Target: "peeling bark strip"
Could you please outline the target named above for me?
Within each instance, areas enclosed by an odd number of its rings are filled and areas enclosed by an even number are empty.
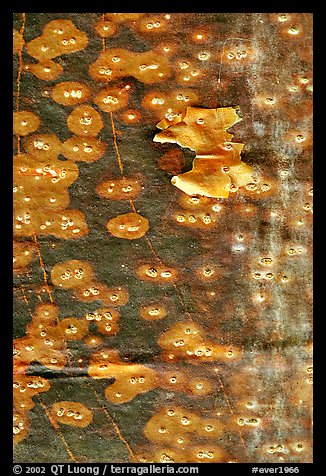
[[[172,120],[174,124],[167,126],[165,119],[156,125],[164,131],[155,135],[153,141],[163,143],[176,143],[183,147],[187,147],[197,152],[193,164],[192,171],[172,177],[171,183],[190,196],[197,195],[218,198],[228,198],[232,185],[240,187],[248,184],[252,181],[253,168],[240,161],[240,154],[244,144],[231,142],[233,135],[225,131],[241,120],[233,108],[222,108],[210,110],[201,108],[187,107],[186,112],[182,114],[180,118]]]
[[[14,64],[13,160],[14,180],[14,329],[13,430],[15,462],[207,463],[230,462],[296,463],[312,461],[312,196],[312,18],[310,14],[266,13],[82,13],[14,14],[13,46]]]

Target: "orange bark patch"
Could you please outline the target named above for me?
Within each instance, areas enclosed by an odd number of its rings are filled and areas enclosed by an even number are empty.
[[[93,416],[92,412],[84,405],[78,402],[64,401],[54,403],[51,408],[51,414],[55,421],[61,424],[69,425],[74,426],[81,428],[85,428],[91,423]]]
[[[85,218],[83,213],[77,210],[71,209],[60,211],[41,210],[37,211],[27,207],[24,209],[18,209],[14,219],[14,235],[18,237],[40,235],[52,235],[59,238],[68,239],[77,238],[86,235],[88,232],[88,228],[85,222]]]
[[[145,15],[145,13],[106,13],[104,14],[105,18],[118,24],[124,23],[128,23],[133,22],[139,19]]]
[[[89,365],[88,374],[93,378],[109,378],[114,379],[114,383],[106,388],[105,393],[106,398],[110,403],[117,404],[128,402],[141,393],[151,390],[157,386],[156,381],[156,372],[149,368],[139,364],[131,364],[121,362],[117,351],[107,350],[103,350],[93,354]]]
[[[72,132],[78,136],[96,137],[101,130],[104,126],[102,119],[100,115],[93,107],[86,105],[77,106],[68,117],[67,122],[68,127]]]
[[[151,264],[147,263],[143,264],[136,269],[136,273],[139,279],[145,281],[154,282],[158,284],[167,284],[176,281],[178,274],[176,270],[172,268],[163,265]]]
[[[105,397],[110,403],[117,404],[125,403],[131,400],[141,393],[147,392],[153,389],[157,386],[156,381],[156,375],[155,371],[142,365],[136,364],[125,364],[108,364],[106,371],[105,369],[106,378],[115,378],[115,383],[107,387],[105,391]]]
[[[149,228],[149,224],[148,220],[137,213],[130,212],[130,213],[123,214],[111,219],[107,224],[107,228],[110,233],[114,236],[118,238],[129,239],[129,240],[138,239],[145,235]]]
[[[31,262],[34,256],[36,249],[35,243],[29,242],[22,242],[14,241],[13,248],[13,269],[15,273],[24,271]]]
[[[58,19],[52,21],[45,25],[42,35],[27,43],[26,45],[28,54],[40,61],[48,60],[64,54],[69,54],[84,49],[88,43],[88,38],[86,34],[78,29],[70,20]]]
[[[69,260],[57,264],[52,268],[51,273],[51,278],[54,285],[62,288],[63,289],[71,289],[79,287],[84,285],[90,282],[93,278],[94,274],[92,266],[88,262],[84,261],[76,260]]]
[[[175,324],[161,335],[158,340],[158,344],[163,350],[163,358],[166,362],[184,359],[191,363],[202,362],[212,362],[217,360],[226,361],[236,360],[242,357],[239,349],[234,346],[226,346],[217,344],[212,342],[206,337],[203,329],[199,326],[190,322],[180,322]]]
[[[125,109],[127,110],[123,110],[119,115],[119,118],[123,123],[132,125],[140,122],[142,118],[142,115],[140,111],[136,109]]]
[[[65,367],[67,360],[64,350],[64,341],[60,339],[56,327],[51,325],[43,325],[32,322],[28,327],[28,332],[29,336],[14,341],[14,372],[18,374],[24,373],[32,361],[36,360],[46,367],[55,370],[60,370]]]
[[[141,307],[140,310],[140,314],[143,319],[150,321],[160,320],[167,316],[167,311],[164,306],[163,306],[159,304],[152,304],[150,305]]]
[[[160,91],[153,91],[146,94],[142,101],[142,106],[149,111],[153,111],[158,119],[164,117],[166,118],[160,123],[165,128],[180,120],[181,116],[188,106],[195,104],[198,100],[198,94],[192,89],[181,88],[169,93]]]
[[[72,317],[70,318],[66,318],[59,321],[58,326],[59,331],[64,339],[69,340],[79,340],[83,338],[87,334],[88,330],[88,322],[77,318]]]
[[[118,306],[122,306],[126,304],[129,300],[127,289],[124,287],[117,287],[111,288],[102,283],[95,281],[90,281],[86,285],[76,288],[74,293],[77,299],[86,302],[91,302],[95,300],[100,300],[106,305]]]
[[[29,424],[30,426],[29,420],[26,414],[18,411],[14,411],[13,418],[13,443],[15,446],[18,442],[19,443],[25,439],[28,434],[29,428]]]
[[[47,391],[50,387],[50,382],[46,379],[36,376],[15,376],[13,384],[14,391],[14,395],[18,396],[23,394],[31,397],[39,393],[39,392],[43,392]]]
[[[117,29],[117,27],[115,23],[107,20],[101,20],[96,23],[94,27],[95,31],[96,34],[103,38],[109,37],[114,35]]]
[[[37,322],[37,323],[53,325],[55,324],[58,318],[59,310],[57,306],[55,304],[51,303],[42,303],[37,306],[37,307],[34,312],[33,317],[33,322]]]
[[[19,111],[13,113],[13,133],[20,136],[24,136],[29,134],[35,131],[39,128],[41,121],[37,115],[29,111]]]
[[[65,209],[69,204],[69,195],[68,191],[64,189],[60,190],[60,194],[55,194],[53,190],[44,187],[37,189],[37,196],[35,192],[37,188],[33,180],[35,177],[30,177],[31,180],[26,179],[24,185],[17,187],[17,191],[14,192],[14,202],[15,212],[23,214],[32,210],[39,216],[44,215],[44,210],[55,211]]]
[[[181,392],[185,392],[187,386],[187,382],[188,378],[184,372],[176,370],[165,370],[159,374],[159,384],[161,388],[165,390]]]
[[[226,455],[225,451],[221,448],[206,442],[201,444],[193,445],[193,440],[199,437],[204,440],[217,438],[221,436],[225,426],[217,419],[212,418],[208,419],[202,418],[197,414],[182,407],[171,406],[162,409],[147,422],[144,429],[144,434],[152,443],[161,447],[161,452],[154,452],[154,461],[159,462],[173,462],[182,460],[184,462],[220,462],[225,461]]]
[[[93,162],[97,160],[103,156],[106,148],[106,144],[95,138],[91,137],[84,138],[84,137],[74,136],[65,141],[62,147],[62,155],[71,160],[76,161],[89,162]]]
[[[94,81],[107,82],[113,81],[125,77],[132,76],[146,84],[150,84],[163,81],[171,76],[171,70],[168,59],[164,56],[160,56],[153,50],[142,53],[138,53],[119,48],[111,48],[100,54],[97,60],[90,65],[89,72]]]
[[[57,102],[66,106],[73,106],[87,101],[91,93],[90,88],[84,84],[79,82],[63,82],[55,85],[52,90],[51,95],[52,99]]]
[[[23,144],[27,153],[31,155],[35,160],[48,160],[51,158],[56,158],[61,153],[61,149],[62,145],[60,141],[56,135],[52,134],[35,134],[30,136],[24,140]]]
[[[206,444],[202,445],[198,445],[192,448],[188,453],[188,462],[202,463],[206,462],[207,463],[216,463],[227,462],[227,455],[224,449],[220,447],[213,444]]]
[[[138,32],[152,35],[158,34],[162,34],[167,32],[169,28],[169,22],[166,16],[154,14],[149,14],[142,18],[136,23],[135,28]]]
[[[103,340],[100,336],[89,334],[84,340],[85,344],[89,347],[94,348],[101,346],[103,344]]]
[[[46,81],[51,81],[57,79],[61,75],[63,71],[63,67],[59,64],[54,61],[50,60],[43,60],[43,61],[36,63],[25,64],[24,67],[25,72],[30,72],[39,79]]]
[[[35,149],[31,156],[23,154],[14,157],[13,169],[14,175],[14,186],[18,186],[16,191],[14,187],[14,192],[15,193],[22,191],[21,186],[26,190],[34,189],[34,193],[41,188],[45,188],[55,193],[58,189],[62,190],[72,184],[77,178],[79,173],[77,165],[71,162],[57,160],[54,156],[54,152],[51,152],[48,158],[41,150]]]
[[[129,91],[125,88],[111,87],[102,89],[94,98],[94,103],[101,109],[106,112],[113,112],[125,107],[128,105],[129,97]]]
[[[96,323],[98,330],[101,334],[110,335],[116,335],[119,329],[118,324],[120,314],[117,310],[109,308],[101,308],[94,311],[86,314],[85,318],[89,321],[93,321]]]

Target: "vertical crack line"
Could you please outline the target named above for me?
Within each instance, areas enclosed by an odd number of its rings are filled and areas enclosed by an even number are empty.
[[[176,284],[174,282],[173,286],[175,290],[177,297],[179,301],[187,316],[192,323],[196,323],[195,322],[192,316],[187,309],[184,301],[180,291],[179,290]]]
[[[29,302],[25,292],[25,289],[23,285],[21,285],[20,289],[22,296],[23,299],[27,307],[29,313],[32,319],[33,319],[33,315],[29,306]]]
[[[122,161],[118,147],[117,142],[117,137],[116,132],[113,115],[112,111],[110,111],[109,114],[110,114],[111,124],[113,136],[113,140],[114,146],[116,153],[120,171],[123,177],[124,177],[124,169]]]
[[[215,368],[215,373],[217,376],[218,381],[222,390],[223,394],[229,410],[230,414],[234,417],[235,415],[230,401],[226,390],[221,378],[218,370],[216,369]],[[247,452],[247,447],[243,438],[242,433],[240,428],[238,428],[238,432],[241,443],[244,449],[246,455],[249,457],[248,450]]]
[[[21,77],[23,69],[23,64],[22,49],[20,49],[18,53],[19,63],[17,78],[17,84],[16,105],[16,110],[18,113],[20,106],[20,95]],[[24,34],[26,21],[26,14],[22,12],[21,17],[21,27],[19,32],[23,38]],[[17,149],[19,155],[20,153],[21,137],[17,134]]]
[[[131,207],[135,214],[136,212],[137,214],[137,210],[132,199],[129,199],[129,202]]]
[[[47,417],[58,436],[60,437],[64,445],[69,456],[73,462],[77,463],[79,462],[74,455],[69,446],[57,423],[56,422],[52,417],[46,405],[42,402],[40,398],[38,396],[38,400]]]
[[[105,52],[106,48],[106,44],[105,37],[104,35],[102,38],[102,51]],[[104,22],[105,20],[105,15],[106,14],[102,13],[101,17]]]
[[[100,407],[110,421],[120,440],[123,442],[127,449],[132,459],[132,461],[135,457],[135,456],[128,442],[122,434],[120,429],[119,427],[104,405],[103,404],[98,394],[91,383],[84,377],[87,383],[91,388],[100,406]]]
[[[21,77],[23,69],[22,49],[20,49],[18,53],[19,63],[18,73],[17,78],[17,85],[16,106],[16,110],[19,111],[20,101],[20,87]],[[21,22],[21,27],[19,32],[22,37],[23,37],[25,29],[26,19],[26,14],[22,12],[21,16],[22,24]]]
[[[24,287],[22,284],[20,289],[22,294],[23,299],[27,306],[28,306],[29,302],[25,293]]]
[[[33,235],[34,239],[34,241],[37,247],[37,251],[39,259],[39,262],[43,272],[44,282],[46,288],[51,302],[52,303],[54,302],[53,299],[51,291],[48,283],[48,279],[46,271],[43,260],[41,254],[39,243],[37,239],[35,232]]]
[[[164,264],[163,262],[156,252],[152,243],[150,239],[145,235],[144,237],[147,242],[148,245],[152,253],[159,263],[164,266]]]

